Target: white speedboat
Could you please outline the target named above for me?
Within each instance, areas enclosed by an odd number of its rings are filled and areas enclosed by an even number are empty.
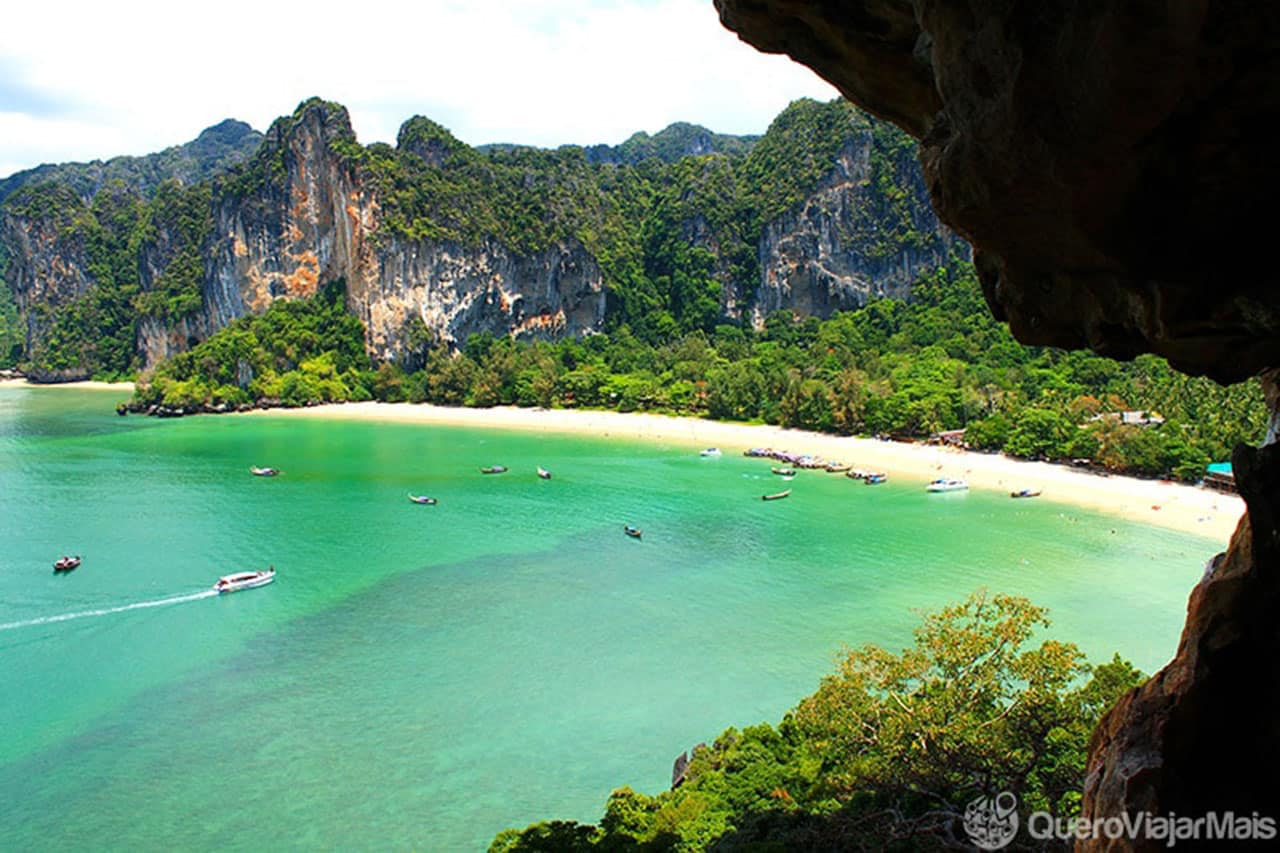
[[[273,567],[267,570],[252,571],[236,573],[220,577],[213,586],[214,590],[220,593],[233,592],[263,586],[275,580],[275,571]]]
[[[926,487],[926,491],[931,492],[950,492],[967,490],[970,486],[963,480],[948,478],[940,478],[929,483]]]
[[[705,457],[718,457],[722,455],[722,453],[720,449],[716,447],[711,447],[700,451],[700,456]]]

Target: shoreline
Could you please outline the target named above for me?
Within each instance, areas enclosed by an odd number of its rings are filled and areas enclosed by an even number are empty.
[[[54,388],[84,390],[114,390],[127,392],[131,394],[135,391],[135,384],[131,382],[106,382],[90,380],[82,380],[58,383],[41,383],[33,382],[25,378],[14,378],[10,379],[0,379],[0,388]]]
[[[1238,496],[1171,482],[1083,472],[1058,465],[938,446],[824,434],[772,426],[644,413],[622,413],[611,411],[498,407],[485,409],[444,407],[428,404],[361,402],[292,409],[257,409],[239,414],[245,416],[274,416],[452,426],[615,438],[686,445],[691,453],[711,445],[736,456],[751,447],[770,447],[842,461],[858,468],[882,470],[890,476],[924,483],[942,476],[965,479],[973,488],[1009,492],[1023,488],[1042,489],[1046,500],[1076,505],[1148,524],[1220,540],[1224,548],[1244,512],[1244,501]],[[837,476],[815,472],[813,476]]]

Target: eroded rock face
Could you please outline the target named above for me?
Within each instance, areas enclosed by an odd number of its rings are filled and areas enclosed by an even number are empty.
[[[830,317],[835,311],[860,309],[873,297],[907,298],[917,277],[947,263],[950,256],[969,257],[969,246],[940,224],[929,205],[926,188],[919,179],[907,185],[917,195],[911,202],[913,240],[877,239],[877,230],[883,228],[886,218],[876,215],[876,191],[871,185],[871,131],[852,137],[840,152],[832,169],[800,207],[766,224],[759,243],[760,279],[752,308],[753,325],[762,329],[764,317],[775,310],[788,309],[805,316]]]
[[[68,234],[59,222],[37,217],[9,216],[0,218],[0,240],[10,247],[7,275],[20,315],[25,322],[25,333],[28,341],[44,339],[50,324],[49,312],[42,307],[61,299],[73,300],[80,297],[92,287],[93,281],[86,271],[88,265],[87,252],[83,240]],[[55,371],[32,371],[32,377],[38,381],[68,381],[88,378],[88,371],[80,368]]]
[[[1023,342],[1092,349],[1120,358],[1147,351],[1167,356],[1179,368],[1234,382],[1280,362],[1280,296],[1266,251],[1272,229],[1268,208],[1280,182],[1280,166],[1264,128],[1280,110],[1280,5],[1218,2],[1009,3],[1002,0],[816,0],[714,0],[724,24],[761,50],[788,53],[837,86],[849,98],[921,138],[921,159],[938,215],[973,242],[987,300]]]
[[[317,101],[290,120],[275,123],[264,141],[264,149],[279,152],[280,178],[245,196],[224,194],[215,199],[215,225],[204,278],[200,313],[176,323],[146,317],[140,322],[139,346],[148,367],[221,329],[237,317],[265,311],[273,300],[312,296],[324,282],[342,279],[347,283],[349,307],[365,322],[368,351],[378,359],[398,359],[408,347],[415,318],[439,340],[461,343],[471,333],[484,330],[521,337],[575,335],[600,329],[606,302],[601,271],[579,242],[557,245],[529,258],[491,240],[481,247],[377,237],[381,211],[378,198],[334,147],[354,138],[345,111]],[[157,251],[157,262],[143,266],[163,270],[163,252]]]

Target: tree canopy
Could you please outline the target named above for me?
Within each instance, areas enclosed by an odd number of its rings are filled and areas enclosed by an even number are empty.
[[[613,792],[597,825],[553,820],[497,834],[491,853],[544,850],[718,851],[820,849],[883,850],[943,849],[967,842],[960,824],[965,805],[979,796],[1011,791],[1026,808],[1068,817],[1078,814],[1089,739],[1099,716],[1125,691],[1141,682],[1143,676],[1120,657],[1093,667],[1074,644],[1039,636],[1049,624],[1046,611],[1023,598],[978,591],[960,603],[924,615],[913,645],[896,654],[872,645],[849,651],[830,675],[777,724],[725,730],[711,745],[695,748],[681,786],[650,797],[625,787]]]

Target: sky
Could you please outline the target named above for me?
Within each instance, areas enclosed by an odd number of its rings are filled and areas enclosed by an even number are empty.
[[[760,54],[721,26],[711,0],[375,0],[292,2],[225,0],[210,4],[141,0],[44,0],[9,4],[0,15],[0,177],[37,164],[144,154],[194,139],[201,130],[225,118],[240,118],[260,130],[313,94],[346,105],[360,142],[394,142],[399,125],[414,114],[433,118],[469,144],[508,142],[550,147],[565,144],[619,143],[639,129],[653,133],[675,121],[691,121],[723,133],[762,133],[787,103],[801,96],[829,100],[838,93],[809,70],[783,57]]]

